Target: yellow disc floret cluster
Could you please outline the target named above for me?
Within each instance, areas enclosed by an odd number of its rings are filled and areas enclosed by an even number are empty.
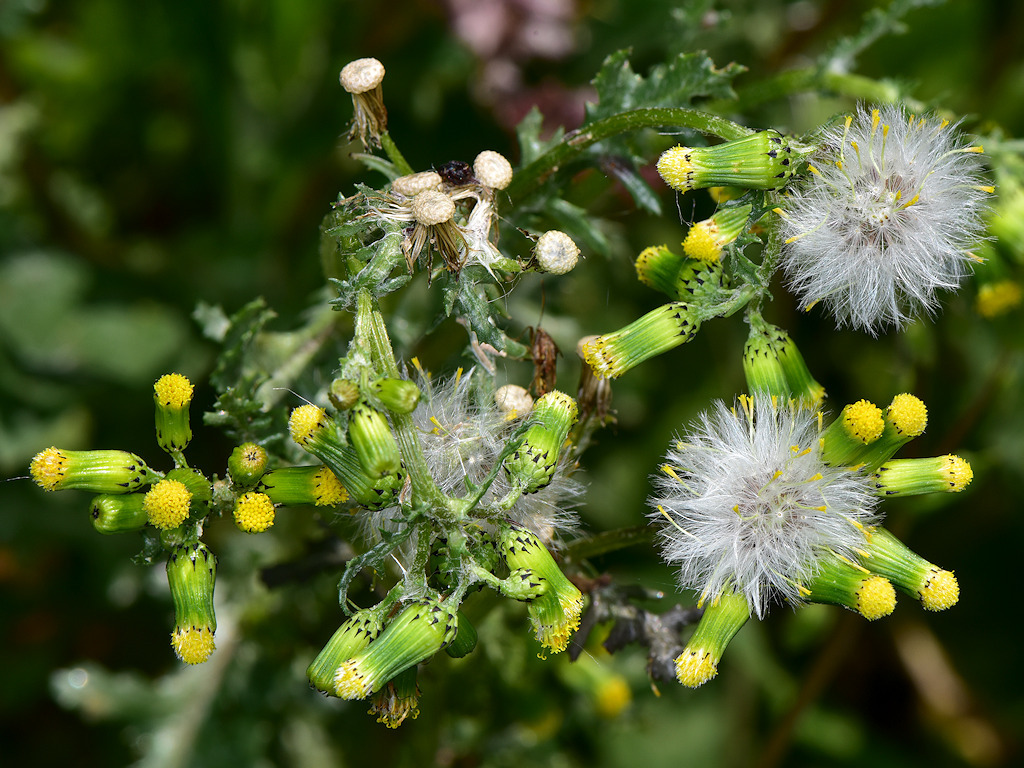
[[[179,409],[183,408],[189,404],[192,398],[194,387],[187,377],[176,373],[163,375],[154,385],[155,396],[160,405],[170,408]]]
[[[884,422],[882,411],[875,405],[866,399],[862,399],[844,409],[843,418],[843,423],[848,434],[866,445],[876,440],[881,436],[884,429]]]
[[[894,609],[896,602],[895,589],[889,580],[880,576],[874,576],[864,580],[857,594],[857,610],[862,616],[871,621],[890,615]]]
[[[348,500],[349,494],[341,483],[331,470],[326,467],[321,467],[314,476],[314,487],[315,505],[320,506],[331,506],[343,503]]]
[[[158,482],[146,494],[143,501],[143,506],[146,512],[150,523],[156,527],[165,530],[175,528],[181,524],[188,516],[192,495],[188,488],[180,481],[164,479]]]
[[[265,531],[274,524],[275,514],[274,503],[267,494],[254,491],[243,494],[237,501],[234,511],[234,519],[239,528],[250,533],[257,533]]]
[[[191,665],[203,663],[209,659],[215,649],[214,632],[208,627],[185,627],[176,629],[172,634],[171,641],[173,649],[180,660]]]
[[[923,433],[927,424],[927,408],[921,399],[909,393],[902,393],[894,397],[887,410],[887,417],[901,436],[916,437]]]
[[[301,446],[305,446],[312,436],[325,428],[328,422],[327,414],[320,408],[311,404],[307,404],[294,409],[289,419],[289,433],[295,443]]]
[[[67,470],[67,457],[59,448],[51,447],[35,455],[31,463],[30,470],[32,479],[45,490],[54,491],[59,489]]]

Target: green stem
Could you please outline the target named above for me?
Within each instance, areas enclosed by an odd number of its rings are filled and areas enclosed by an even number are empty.
[[[380,136],[381,145],[388,157],[402,176],[413,173],[413,169],[406,160],[390,136],[389,132],[385,131]]]
[[[514,206],[541,184],[547,176],[574,158],[591,145],[616,134],[646,128],[664,127],[675,128],[688,128],[729,140],[741,138],[754,131],[719,116],[687,108],[647,108],[620,113],[594,122],[566,135],[560,143],[539,157],[515,175],[507,191]]]
[[[639,544],[650,543],[654,530],[649,526],[638,526],[636,527],[618,529],[597,534],[573,541],[562,549],[561,555],[564,560],[577,562]]]

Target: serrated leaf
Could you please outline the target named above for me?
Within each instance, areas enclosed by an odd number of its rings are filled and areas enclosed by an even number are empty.
[[[622,184],[629,193],[638,207],[660,217],[662,211],[659,197],[638,172],[633,164],[629,159],[616,157],[606,157],[601,160],[601,170],[607,175],[614,178]]]
[[[718,69],[704,52],[679,54],[671,63],[654,66],[646,78],[634,73],[628,59],[630,51],[622,50],[608,56],[592,82],[598,94],[598,103],[587,103],[585,125],[621,112],[642,108],[686,106],[699,97],[722,99],[736,98],[732,88],[732,79],[746,70],[744,66],[732,63]]]
[[[370,567],[376,570],[382,570],[382,564],[396,548],[406,541],[417,526],[413,524],[408,524],[403,528],[393,533],[382,529],[380,533],[382,540],[366,552],[349,560],[338,584],[339,604],[347,616],[351,614],[348,605],[348,590],[351,583],[358,573],[366,567]]]
[[[360,153],[353,153],[351,157],[361,163],[370,170],[380,172],[389,182],[402,175],[394,164],[387,160],[372,154]]]
[[[521,120],[516,129],[520,152],[520,166],[524,167],[557,144],[563,139],[564,129],[560,126],[549,139],[545,140],[540,137],[543,126],[543,116],[535,105],[526,116]]]

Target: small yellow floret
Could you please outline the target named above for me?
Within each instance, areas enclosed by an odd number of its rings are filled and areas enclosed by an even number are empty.
[[[919,597],[923,607],[931,611],[940,611],[950,608],[958,602],[959,596],[959,587],[957,579],[951,571],[934,568],[933,572],[919,592]]]
[[[253,491],[245,494],[238,499],[234,511],[234,519],[239,528],[250,533],[256,533],[263,532],[274,524],[275,514],[274,504],[267,494],[260,492]]]
[[[343,503],[348,500],[349,494],[333,472],[326,467],[321,467],[313,477],[315,505],[320,506],[331,506]]]
[[[59,490],[67,470],[67,457],[62,451],[55,447],[51,447],[35,455],[30,466],[30,473],[34,481],[45,490],[50,491]]]
[[[181,409],[188,405],[192,398],[194,387],[187,377],[176,373],[163,375],[154,385],[155,396],[159,404],[168,408]]]
[[[863,582],[857,594],[857,611],[867,619],[872,621],[891,614],[896,604],[896,595],[893,586],[886,578],[879,576],[873,576]]]
[[[692,180],[693,166],[689,158],[691,148],[678,146],[664,152],[658,160],[657,169],[664,181],[673,188],[684,192],[692,189]]]
[[[715,677],[717,673],[717,665],[710,652],[705,649],[685,649],[681,655],[675,659],[676,675],[680,683],[691,688],[696,688]]]
[[[903,393],[895,396],[887,410],[887,417],[899,434],[916,437],[923,433],[927,424],[927,408],[921,399],[909,393]]]
[[[178,628],[172,633],[171,640],[172,646],[179,659],[185,663],[193,665],[205,662],[209,659],[215,649],[214,632],[208,627],[194,627]]]
[[[544,647],[555,653],[559,653],[565,650],[570,640],[579,626],[584,601],[577,589],[573,594],[559,594],[558,599],[562,614],[562,620],[548,624],[542,624],[535,622],[534,627],[537,639]]]
[[[305,446],[311,436],[324,429],[328,422],[327,414],[320,408],[310,403],[296,408],[292,411],[289,421],[289,433],[293,440],[300,446]]]
[[[847,407],[843,412],[844,425],[848,434],[866,445],[872,443],[880,437],[884,429],[884,422],[882,411],[875,405],[865,398]]]
[[[142,506],[146,510],[149,521],[153,526],[165,530],[175,528],[180,525],[188,516],[192,494],[184,484],[176,480],[161,480],[152,487],[145,495]]]
[[[722,244],[718,229],[712,218],[697,223],[692,226],[682,244],[683,249],[687,256],[699,260],[710,263],[719,261],[722,253]]]
[[[335,672],[335,692],[339,698],[347,700],[364,699],[372,693],[367,683],[366,676],[360,669],[358,658],[346,660]]]
[[[1020,285],[1011,279],[996,282],[983,284],[979,289],[976,301],[977,312],[984,317],[990,319],[1006,313],[1020,305],[1024,296]]]
[[[973,479],[973,471],[969,463],[961,457],[954,455],[946,456],[948,463],[947,471],[949,478],[951,492],[958,492],[967,487]]]

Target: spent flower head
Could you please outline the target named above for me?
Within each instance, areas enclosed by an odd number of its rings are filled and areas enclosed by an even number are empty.
[[[805,584],[818,573],[821,560],[833,554],[850,559],[865,543],[863,528],[875,522],[876,501],[863,474],[850,468],[828,465],[823,461],[817,412],[766,397],[742,398],[732,410],[719,400],[668,452],[662,474],[656,478],[651,517],[665,523],[661,531],[663,553],[668,562],[680,564],[680,585],[700,592],[702,600],[715,600],[732,589],[743,596],[759,618],[771,602],[781,598],[801,602]]]
[[[970,252],[980,238],[985,199],[993,190],[981,182],[980,147],[969,145],[948,121],[905,114],[901,108],[891,105],[869,111],[861,106],[853,116],[827,130],[802,182],[791,184],[779,210],[785,242],[783,264],[790,285],[806,309],[822,301],[841,326],[859,327],[873,334],[886,325],[901,327],[918,315],[936,310],[936,291],[956,289],[970,269]]]

